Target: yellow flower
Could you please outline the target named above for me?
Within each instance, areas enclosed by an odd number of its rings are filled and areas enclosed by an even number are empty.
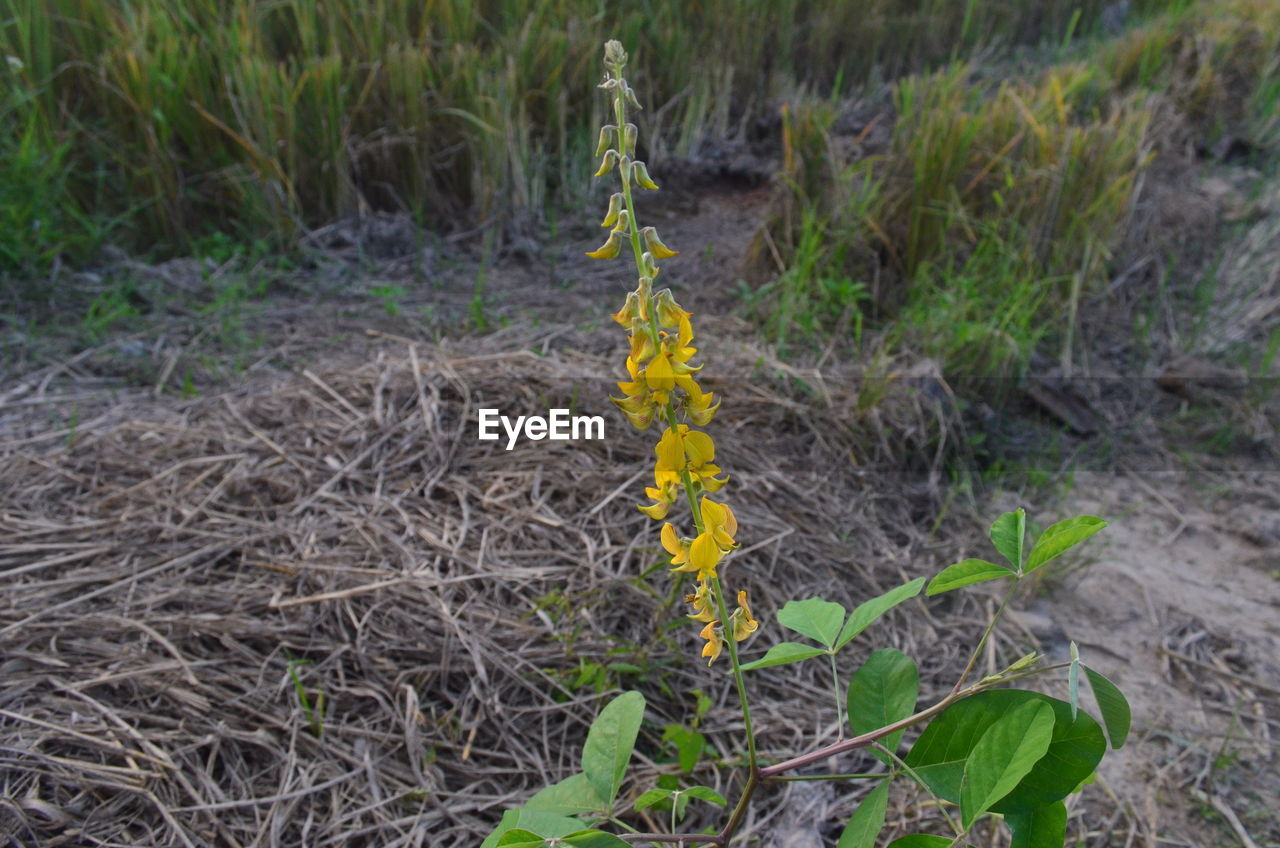
[[[655,520],[662,520],[668,514],[670,507],[678,498],[679,490],[676,481],[658,478],[657,483],[657,488],[645,488],[646,495],[656,502],[647,506],[639,506],[638,509]]]
[[[709,658],[708,665],[710,666],[720,655],[723,649],[723,641],[719,633],[716,629],[717,621],[714,620],[707,623],[700,633],[699,636],[707,641],[703,648],[701,656]]]
[[[704,623],[713,621],[715,617],[714,610],[714,603],[709,584],[704,581],[698,584],[694,593],[685,595],[685,602],[691,605],[696,612],[687,616],[692,619]]]
[[[667,428],[660,439],[656,449],[657,458],[656,471],[660,473],[670,473],[678,477],[680,471],[687,470],[695,481],[700,483],[707,492],[715,492],[725,484],[728,478],[716,478],[722,470],[714,464],[715,450],[714,443],[706,433],[689,429],[688,425],[679,425],[678,431]]]
[[[672,555],[671,564],[679,566],[672,571],[689,571],[694,570],[688,565],[690,544],[689,540],[680,538],[673,525],[668,522],[664,524],[660,536],[663,547]]]
[[[723,555],[721,548],[717,545],[712,532],[703,532],[694,539],[689,550],[689,560],[690,570],[697,570],[700,581],[717,577],[715,567]]]
[[[701,501],[701,512],[704,530],[692,543],[689,550],[689,564],[698,570],[699,578],[703,580],[717,576],[716,566],[726,553],[736,548],[737,544],[733,537],[737,530],[736,516],[728,506],[714,502],[704,496]]]
[[[733,627],[733,637],[736,641],[741,642],[758,629],[758,621],[753,618],[748,602],[746,591],[738,591],[738,607],[731,616]]]
[[[712,535],[717,545],[727,551],[738,547],[734,537],[737,531],[738,525],[735,514],[728,505],[716,503],[704,496],[701,500],[701,513],[705,530]]]

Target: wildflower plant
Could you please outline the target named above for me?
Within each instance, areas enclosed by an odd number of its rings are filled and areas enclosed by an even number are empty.
[[[743,661],[739,645],[761,629],[745,591],[730,592],[728,569],[741,527],[722,491],[730,479],[716,463],[716,445],[707,429],[720,407],[720,399],[700,386],[692,315],[678,304],[669,289],[654,290],[660,261],[676,256],[653,227],[639,225],[634,190],[658,190],[644,162],[636,158],[637,128],[627,114],[642,107],[624,75],[628,55],[617,40],[605,45],[605,91],[611,99],[614,120],[599,131],[597,178],[617,172],[621,186],[610,198],[602,226],[610,229],[603,245],[586,255],[607,261],[629,251],[639,281],[613,319],[627,331],[630,343],[616,405],[637,429],[658,428],[652,484],[638,509],[662,525],[658,535],[675,579],[688,581],[686,600],[709,666],[726,654],[742,714],[745,771],[736,799],[719,830],[685,834],[678,830],[692,800],[729,807],[726,799],[707,786],[636,788],[625,800],[620,793],[644,719],[645,697],[628,691],[609,702],[592,723],[581,756],[582,771],[538,792],[518,809],[508,810],[481,848],[563,846],[602,848],[638,844],[729,845],[739,833],[754,795],[765,782],[801,779],[865,780],[873,783],[839,838],[838,848],[874,848],[885,823],[890,785],[900,779],[913,782],[931,797],[951,835],[909,834],[892,841],[889,848],[942,848],[967,845],[976,822],[999,815],[1011,831],[1013,848],[1060,846],[1066,841],[1066,799],[1089,782],[1106,749],[1123,746],[1131,723],[1128,703],[1115,685],[1081,661],[1073,643],[1068,662],[1046,664],[1039,653],[1030,653],[995,673],[971,682],[975,666],[1022,580],[1106,526],[1102,519],[1085,515],[1051,524],[1029,547],[1023,509],[999,516],[989,533],[1002,562],[970,558],[866,600],[853,610],[819,597],[789,601],[777,614],[777,624],[799,637],[777,642],[755,660]],[[935,703],[918,710],[919,676],[915,660],[895,649],[874,650],[845,686],[840,679],[835,656],[889,610],[920,595],[930,596],[997,579],[1008,587],[950,691]],[[825,657],[831,669],[837,716],[851,735],[788,757],[766,757],[757,749],[746,679],[751,671]],[[841,754],[866,749],[882,766],[866,774],[793,774]],[[1068,702],[1008,684],[1053,670],[1067,670]],[[642,833],[622,818],[628,807],[638,813],[661,805],[670,811],[670,832]],[[1102,724],[1078,706],[1081,671],[1092,690]],[[691,772],[703,745],[682,748],[682,772]],[[922,730],[904,756],[900,751],[907,729]]]

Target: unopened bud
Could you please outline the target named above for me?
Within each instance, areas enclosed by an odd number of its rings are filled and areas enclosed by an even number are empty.
[[[600,130],[597,148],[595,154],[597,156],[601,156],[608,150],[611,138],[617,128],[613,125],[605,125]]]
[[[640,105],[634,94],[634,92],[628,84],[624,81],[622,84],[623,94],[627,103],[637,110],[642,110],[643,107]]]
[[[633,173],[636,184],[642,188],[653,190],[658,190],[659,186],[650,178],[646,164],[642,161],[636,161],[633,165]]]
[[[602,162],[599,169],[593,176],[599,177],[607,174],[612,171],[618,161],[618,156],[616,150],[610,149],[604,154]]]
[[[600,259],[609,259],[614,258],[619,254],[621,246],[617,231],[611,231],[606,242],[599,248],[594,251],[585,253],[588,257]]]
[[[622,145],[624,152],[633,157],[635,156],[637,137],[638,139],[638,128],[632,123],[628,123],[624,125],[622,132]]]
[[[688,319],[691,314],[681,308],[674,298],[670,289],[664,289],[654,294],[654,304],[659,323],[663,327],[676,327],[680,322],[681,318]]]
[[[604,49],[604,61],[606,66],[616,69],[621,69],[628,62],[628,57],[621,43],[616,40],[610,40],[606,42]]]
[[[622,208],[625,199],[623,193],[619,192],[611,195],[608,208],[607,213],[601,225],[603,227],[610,227],[614,225],[618,218],[619,213]]]
[[[655,228],[651,226],[642,229],[641,234],[644,239],[649,252],[656,258],[663,259],[676,256],[678,252],[667,247],[660,239]]]
[[[616,223],[612,232],[624,235],[630,235],[630,215],[627,209],[622,209],[618,214]]]

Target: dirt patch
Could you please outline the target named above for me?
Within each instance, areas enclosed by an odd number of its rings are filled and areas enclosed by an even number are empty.
[[[1087,558],[1045,583],[1042,599],[1013,616],[1013,623],[1033,635],[1052,656],[1066,657],[1068,640],[1076,641],[1084,658],[1121,686],[1133,706],[1134,734],[1127,748],[1105,761],[1100,774],[1107,792],[1114,792],[1131,809],[1140,844],[1232,845],[1245,832],[1260,846],[1280,840],[1280,823],[1271,801],[1280,794],[1276,744],[1280,703],[1280,502],[1271,473],[1208,477],[1177,472],[1151,474],[1083,474],[1059,510],[1107,517],[1111,523]]]

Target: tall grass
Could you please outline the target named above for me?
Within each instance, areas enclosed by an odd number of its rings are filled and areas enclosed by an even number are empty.
[[[800,0],[630,0],[605,6],[590,0],[164,0],[0,0],[0,50],[4,55],[1,148],[5,155],[0,178],[11,186],[36,183],[49,207],[63,210],[63,221],[41,209],[14,210],[22,236],[2,254],[5,266],[38,265],[53,251],[74,247],[88,217],[113,221],[113,235],[139,246],[180,248],[207,231],[266,234],[283,246],[308,227],[371,209],[410,209],[435,227],[453,223],[529,228],[552,203],[583,192],[580,141],[602,117],[591,87],[599,76],[597,50],[607,36],[619,36],[642,62],[633,73],[652,98],[644,115],[656,153],[690,150],[709,134],[727,133],[785,92],[911,72],[999,43],[1037,42],[1095,28],[1106,5],[1102,0],[968,0],[873,0],[857,3],[811,3]],[[42,243],[32,231],[69,233],[66,243]],[[1144,5],[1163,6],[1174,0],[1145,0]]]
[[[1275,133],[1277,89],[1273,81],[1280,64],[1280,16],[1270,0],[1217,0],[1196,5],[1172,4],[1170,13],[1094,46],[1090,60],[1065,61],[1004,82],[968,63],[956,63],[933,73],[904,77],[894,88],[895,121],[888,151],[874,159],[843,162],[830,133],[835,113],[827,101],[802,102],[787,110],[788,192],[769,234],[787,269],[755,304],[767,316],[805,316],[789,323],[791,335],[815,325],[829,332],[852,299],[873,318],[897,317],[891,337],[938,357],[950,375],[1013,375],[1038,347],[1071,367],[1078,310],[1108,276],[1114,251],[1124,241],[1142,172],[1163,151],[1171,154],[1188,133],[1206,142],[1237,132],[1258,144]],[[850,301],[832,300],[831,291],[853,291]],[[780,344],[790,339],[767,322]],[[1182,140],[1162,137],[1172,127]]]

